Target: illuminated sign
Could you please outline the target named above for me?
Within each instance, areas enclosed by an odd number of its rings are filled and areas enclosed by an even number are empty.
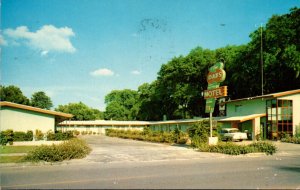
[[[207,81],[209,85],[210,84],[217,82],[219,83],[224,81],[226,76],[226,74],[224,70],[222,69],[218,69],[214,72],[209,72],[207,77]]]
[[[222,69],[224,68],[224,64],[221,62],[219,62],[209,68],[209,72],[207,76],[208,87],[207,90],[204,91],[204,97],[206,100],[206,102],[205,113],[209,113],[214,111],[215,103],[215,99],[221,97],[227,96],[227,86],[225,86],[219,87],[221,82],[223,82],[224,81],[226,77],[226,72]]]
[[[205,90],[204,93],[204,97],[205,99],[212,98],[217,98],[227,96],[227,86],[223,86],[221,87],[209,90]]]

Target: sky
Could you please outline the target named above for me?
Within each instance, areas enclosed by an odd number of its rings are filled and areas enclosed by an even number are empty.
[[[300,5],[300,0],[158,0],[1,0],[1,29],[0,33],[1,73],[1,85],[7,86],[12,85],[18,86],[29,99],[34,92],[43,91],[51,98],[54,105],[53,109],[60,105],[64,105],[81,101],[90,107],[105,111],[104,97],[113,90],[131,89],[135,90],[144,83],[154,81],[161,66],[177,56],[186,55],[193,49],[199,46],[213,50],[228,45],[239,45],[250,42],[249,34],[262,25],[266,24],[273,14],[279,15],[289,13],[290,8]]]

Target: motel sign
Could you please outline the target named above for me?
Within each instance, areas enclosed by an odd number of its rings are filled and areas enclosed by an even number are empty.
[[[212,113],[214,110],[216,98],[227,96],[227,86],[221,86],[220,88],[220,83],[224,81],[226,77],[226,73],[223,68],[224,68],[224,64],[221,62],[216,63],[216,64],[209,68],[209,72],[207,76],[208,87],[207,90],[204,91],[204,99],[206,99],[206,102],[205,113]]]

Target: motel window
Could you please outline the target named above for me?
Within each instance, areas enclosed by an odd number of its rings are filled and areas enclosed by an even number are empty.
[[[268,134],[269,138],[273,139],[277,139],[282,137],[283,134],[288,134],[292,135],[293,133],[293,104],[292,100],[277,99],[267,100],[267,125],[269,126],[268,130]]]

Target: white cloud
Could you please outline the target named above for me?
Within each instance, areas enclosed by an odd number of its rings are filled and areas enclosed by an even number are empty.
[[[41,56],[47,56],[47,55],[49,51],[47,51],[45,50],[41,52]]]
[[[0,33],[0,45],[7,45],[7,42],[6,41]]]
[[[132,72],[131,70],[131,74],[136,75],[140,75],[141,73],[141,72],[137,70],[133,70]]]
[[[114,72],[106,68],[101,68],[103,69],[98,69],[94,71],[90,72],[90,75],[95,76],[113,76],[114,74]]]
[[[61,52],[74,53],[76,50],[73,46],[70,40],[71,37],[75,36],[75,35],[71,28],[67,27],[56,28],[55,26],[51,25],[44,25],[38,30],[34,32],[29,31],[29,30],[26,26],[22,26],[18,27],[15,29],[8,29],[4,30],[4,34],[9,37],[13,39],[14,41],[25,42],[28,46],[32,48],[41,50],[43,56],[43,53],[53,51],[57,52]]]

